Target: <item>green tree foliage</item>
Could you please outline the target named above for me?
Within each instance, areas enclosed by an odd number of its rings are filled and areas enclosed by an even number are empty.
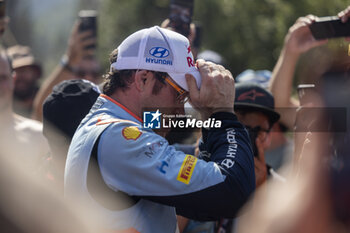
[[[100,59],[105,66],[108,66],[108,54],[115,48],[129,35],[137,30],[155,25],[160,25],[163,20],[167,17],[168,11],[168,1],[158,0],[106,0],[101,3],[99,18],[99,55]]]
[[[224,56],[231,71],[235,76],[247,68],[256,69],[272,69],[278,57],[285,35],[292,24],[301,16],[312,14],[319,16],[335,15],[341,10],[345,9],[349,2],[344,0],[249,0],[195,0],[194,21],[202,24],[202,49],[210,49],[218,52]],[[105,0],[101,2],[100,19],[100,52],[101,60],[107,66],[107,54],[114,48],[129,34],[141,28],[158,25],[167,17],[169,0]]]

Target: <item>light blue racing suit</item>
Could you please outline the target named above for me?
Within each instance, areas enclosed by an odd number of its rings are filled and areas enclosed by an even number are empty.
[[[104,228],[114,230],[127,230],[131,232],[154,233],[174,233],[176,229],[176,212],[183,216],[199,220],[216,220],[223,217],[232,218],[246,201],[255,188],[255,180],[253,158],[253,154],[247,132],[239,122],[234,114],[226,112],[216,113],[211,117],[222,121],[222,127],[218,129],[202,130],[203,135],[201,149],[206,156],[203,160],[176,150],[168,144],[166,140],[149,129],[143,128],[141,119],[134,115],[123,106],[107,96],[101,95],[97,100],[90,112],[81,123],[72,140],[68,154],[65,172],[65,198],[86,204],[104,220]]]

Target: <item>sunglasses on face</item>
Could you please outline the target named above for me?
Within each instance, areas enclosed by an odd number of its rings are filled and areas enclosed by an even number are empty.
[[[189,98],[189,93],[182,88],[177,84],[169,78],[167,73],[155,72],[156,77],[160,78],[162,79],[176,90],[177,94],[176,100],[180,103],[183,104],[187,102],[188,102]]]

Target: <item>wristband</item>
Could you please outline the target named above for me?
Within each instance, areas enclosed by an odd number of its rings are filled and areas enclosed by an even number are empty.
[[[78,71],[78,69],[69,65],[68,60],[68,58],[65,54],[61,59],[60,63],[63,68],[68,71],[74,74],[76,74]]]

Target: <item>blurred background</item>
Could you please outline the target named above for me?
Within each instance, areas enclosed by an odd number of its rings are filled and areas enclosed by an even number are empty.
[[[195,0],[194,7],[193,21],[202,26],[200,51],[207,49],[213,50],[219,53],[225,58],[227,66],[235,76],[247,68],[258,70],[265,69],[272,70],[276,62],[286,33],[289,27],[301,16],[312,14],[319,16],[326,16],[333,15],[342,10],[350,3],[345,0],[263,0],[259,1],[247,0]],[[108,55],[126,36],[135,31],[142,28],[160,24],[168,16],[170,0],[37,0],[12,0],[7,3],[7,13],[11,19],[2,44],[7,47],[17,44],[28,45],[33,49],[34,54],[44,66],[44,78],[58,63],[65,50],[70,31],[80,9],[93,9],[98,11],[98,56],[104,71],[108,68]],[[303,64],[315,63],[319,65],[319,60],[327,59],[327,55],[320,58],[318,50],[333,52],[341,51],[347,53],[348,45],[341,40],[311,51],[304,55],[300,61],[297,71],[297,76],[309,76],[303,70]],[[294,82],[299,82],[297,77]]]

